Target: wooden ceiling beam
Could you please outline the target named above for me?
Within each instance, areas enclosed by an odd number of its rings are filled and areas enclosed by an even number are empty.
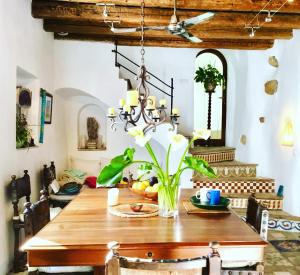
[[[94,5],[56,1],[44,0],[33,0],[32,5],[32,13],[33,17],[37,18],[59,20],[69,20],[79,22],[89,22],[89,24],[103,24],[104,20],[108,20],[121,21],[120,26],[136,26],[139,24],[140,8],[136,7],[109,7],[110,14],[109,17],[104,17],[102,13],[103,11],[103,7]],[[217,12],[213,19],[203,23],[201,25],[209,28],[220,27],[239,27],[243,28],[255,15],[254,13],[232,12]],[[285,29],[300,29],[300,15],[294,14],[277,14],[272,21],[264,26],[268,28]],[[146,25],[168,25],[171,16],[173,12],[171,9],[146,8],[145,13],[146,14],[145,21]],[[178,18],[181,20],[201,14],[204,11],[192,11],[178,10]],[[263,22],[267,14],[261,14],[258,21]],[[202,3],[206,1],[198,1]]]
[[[182,40],[158,39],[145,40],[145,46],[152,47],[163,47],[186,48],[194,48],[203,49],[208,48],[227,49],[250,50],[264,50],[273,47],[274,40],[220,40],[208,39],[201,43],[194,43],[186,42]],[[94,41],[116,43],[122,46],[140,46],[140,41],[131,37],[120,37],[114,38],[110,36],[101,35],[79,34],[70,34],[66,36],[61,36],[57,34],[54,34],[55,39],[62,40],[73,40],[90,41]]]
[[[58,33],[62,32],[69,33],[85,34],[98,35],[103,35],[115,37],[130,37],[134,38],[139,39],[140,35],[140,32],[128,33],[116,34],[110,31],[108,26],[104,27],[98,26],[78,25],[66,24],[60,24],[60,22],[53,22],[45,20],[44,25],[44,30],[50,32]],[[208,29],[210,28],[201,29],[199,27],[191,30],[192,34],[202,39],[244,39],[249,40],[249,34],[247,30],[243,29],[236,29],[232,28],[228,29]],[[281,39],[291,39],[293,36],[292,30],[278,30],[275,32],[269,29],[261,29],[256,32],[255,38],[256,40]],[[166,31],[145,31],[145,39],[151,40],[155,38],[168,39],[173,39],[175,38],[185,40],[177,36],[169,33],[165,30]]]
[[[201,10],[224,11],[241,11],[252,12],[261,10],[269,0],[222,0],[218,1],[214,0],[207,0],[203,1],[197,0],[177,0],[177,9],[196,10]],[[166,8],[173,8],[173,0],[145,0],[145,7]],[[119,6],[134,6],[139,7],[141,3],[140,0],[101,0],[101,3],[113,3]],[[291,3],[286,3],[280,12],[291,13],[300,13],[300,0],[295,0]],[[60,2],[75,3],[99,3],[99,0],[59,0]],[[270,9],[275,10],[279,8],[287,0],[276,0],[278,1],[273,1],[269,7]],[[42,2],[44,0],[38,0]]]

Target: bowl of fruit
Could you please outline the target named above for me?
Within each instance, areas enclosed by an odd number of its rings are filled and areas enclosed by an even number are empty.
[[[144,197],[144,198],[156,201],[158,200],[158,181],[156,177],[152,177],[148,180],[139,181],[135,181],[132,185],[130,189],[132,192],[136,194]]]

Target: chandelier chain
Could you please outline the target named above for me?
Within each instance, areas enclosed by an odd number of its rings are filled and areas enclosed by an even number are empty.
[[[145,62],[144,61],[145,50],[144,49],[144,34],[145,20],[144,22],[145,15],[144,11],[145,5],[145,1],[143,0],[141,2],[141,27],[140,25],[141,29],[141,38],[140,42],[141,50],[140,49],[141,57],[141,66],[143,66]]]

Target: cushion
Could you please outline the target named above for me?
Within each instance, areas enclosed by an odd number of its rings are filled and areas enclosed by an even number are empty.
[[[93,268],[92,267],[84,266],[60,266],[58,267],[38,267],[38,271],[40,272],[49,273],[68,273],[72,274],[78,272],[92,272],[93,270]]]
[[[96,185],[97,177],[93,176],[89,176],[91,177],[87,177],[85,180],[85,184],[90,188],[96,188]]]
[[[50,194],[49,198],[52,200],[61,201],[70,201],[74,199],[77,195],[58,195],[51,193],[53,194]]]

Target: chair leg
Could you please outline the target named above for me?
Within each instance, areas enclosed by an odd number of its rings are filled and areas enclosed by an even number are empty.
[[[14,256],[13,265],[13,269],[15,273],[25,271],[27,269],[26,264],[26,253],[21,251],[20,250],[20,230],[19,225],[16,225],[14,228]]]

